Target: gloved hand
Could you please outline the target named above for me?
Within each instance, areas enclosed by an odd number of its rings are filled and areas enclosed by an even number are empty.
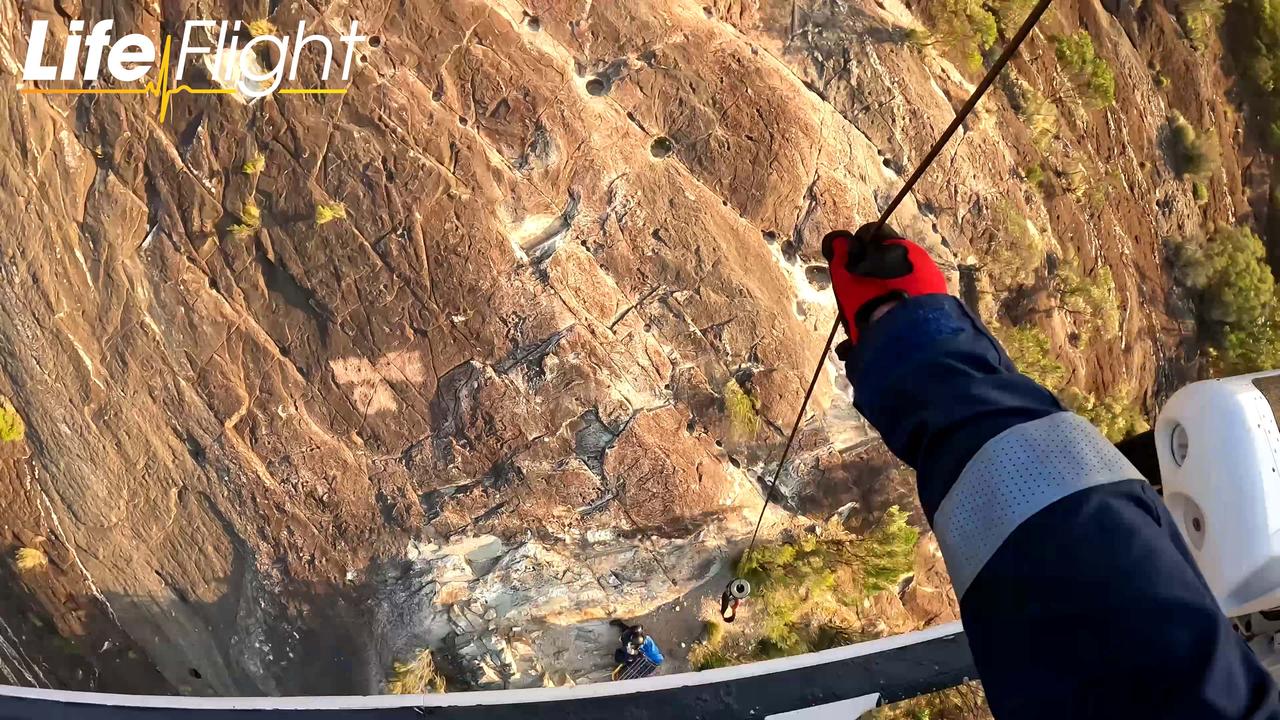
[[[887,303],[922,295],[947,293],[945,278],[927,252],[886,225],[874,234],[876,223],[867,223],[851,234],[846,229],[829,232],[822,241],[822,252],[828,263],[839,314],[849,338],[837,347],[837,353],[843,359],[858,341],[859,332],[865,329],[875,311]]]

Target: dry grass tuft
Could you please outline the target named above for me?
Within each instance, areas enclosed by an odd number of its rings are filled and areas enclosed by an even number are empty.
[[[322,225],[337,219],[343,219],[347,217],[347,212],[345,204],[338,202],[321,204],[316,207],[315,214],[315,221],[317,225]]]
[[[406,662],[395,662],[391,676],[387,681],[387,691],[392,694],[417,694],[442,693],[446,692],[445,679],[437,669],[432,652],[428,649],[423,649],[413,658]]]
[[[265,157],[262,153],[258,153],[243,164],[241,169],[244,174],[249,175],[256,175],[262,172],[265,168],[266,161]]]
[[[18,569],[23,572],[27,572],[41,570],[47,567],[49,561],[47,555],[39,549],[26,547],[21,547],[15,554],[16,564]]]
[[[262,18],[248,23],[248,31],[255,37],[270,35],[277,35],[277,28],[268,18]]]
[[[26,427],[23,419],[7,397],[0,395],[0,442],[17,442],[24,439]]]

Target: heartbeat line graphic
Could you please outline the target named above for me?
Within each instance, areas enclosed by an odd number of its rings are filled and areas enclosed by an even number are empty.
[[[149,95],[161,98],[158,119],[162,124],[166,118],[171,96],[181,93],[197,95],[236,94],[237,90],[230,88],[193,88],[185,84],[169,86],[170,54],[171,36],[166,36],[163,49],[163,56],[158,80],[148,81],[142,88],[22,88],[20,94],[47,95]],[[348,93],[346,88],[288,88],[275,91],[282,94],[310,94],[323,95],[332,94],[339,95]]]

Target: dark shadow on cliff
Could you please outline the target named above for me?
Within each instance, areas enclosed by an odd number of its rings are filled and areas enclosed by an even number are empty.
[[[28,584],[41,582],[50,569],[34,570],[35,579],[22,577],[9,562],[0,563],[0,678],[0,682],[24,686],[83,691],[103,691],[146,694],[172,694],[174,690],[134,642],[113,622],[100,603],[90,596],[75,596],[55,583],[48,583],[50,593],[59,596],[66,614],[66,622],[78,625],[83,633],[63,635],[41,600]]]
[[[354,584],[268,579],[237,558],[223,594],[213,602],[198,601],[170,584],[170,598],[131,597],[107,593],[107,601],[121,616],[130,615],[129,627],[146,628],[146,614],[164,614],[190,629],[187,635],[195,639],[183,644],[178,638],[157,642],[164,657],[154,659],[181,694],[256,696],[363,695],[379,693],[386,668],[371,644],[380,633],[375,626],[374,591]]]

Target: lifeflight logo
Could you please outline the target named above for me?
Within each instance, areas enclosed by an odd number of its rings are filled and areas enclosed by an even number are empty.
[[[23,94],[116,94],[152,95],[160,98],[159,120],[166,119],[170,96],[183,92],[191,94],[238,94],[255,99],[274,94],[346,94],[346,88],[313,88],[280,87],[287,82],[296,82],[303,49],[310,47],[324,55],[319,78],[327,82],[335,63],[335,45],[329,37],[320,34],[306,35],[306,21],[299,21],[295,36],[256,35],[240,46],[244,32],[241,21],[194,20],[185,22],[175,72],[172,68],[171,35],[165,37],[160,53],[149,36],[134,33],[113,40],[114,20],[101,20],[84,36],[84,20],[72,20],[60,64],[45,64],[45,50],[49,35],[48,20],[33,21],[23,72]],[[340,78],[348,81],[356,45],[368,39],[358,34],[358,22],[353,20],[347,33],[339,36],[339,45],[344,46]],[[184,83],[187,71],[200,62],[213,80],[214,87],[192,87]],[[158,75],[138,88],[95,88],[104,75],[122,84],[137,83],[151,75],[158,65]],[[79,81],[90,86],[61,88],[26,87],[27,82]],[[262,64],[266,44],[275,47],[275,62],[268,67]],[[205,45],[216,36],[216,44]]]

